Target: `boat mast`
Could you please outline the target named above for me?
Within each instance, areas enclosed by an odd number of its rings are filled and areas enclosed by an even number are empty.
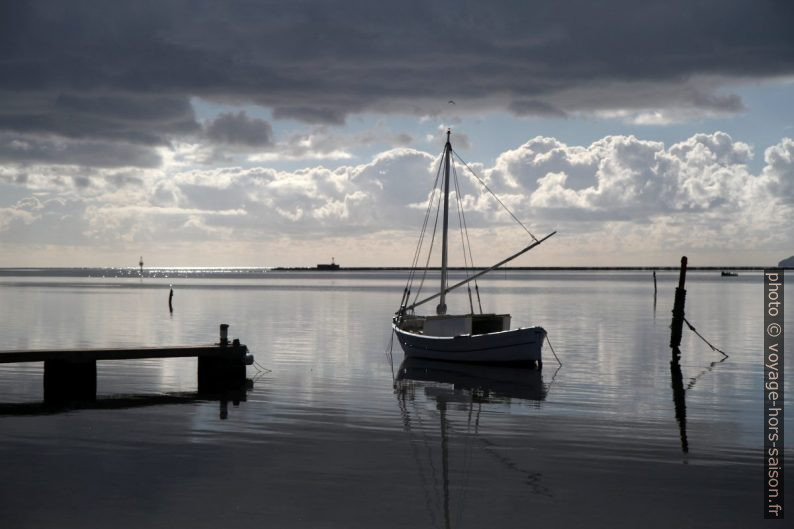
[[[444,198],[443,221],[442,246],[442,264],[441,277],[440,300],[436,310],[438,315],[442,315],[446,314],[447,307],[445,301],[447,289],[448,248],[448,213],[449,191],[450,165],[451,144],[450,141],[451,130],[447,129],[447,140],[444,151]]]

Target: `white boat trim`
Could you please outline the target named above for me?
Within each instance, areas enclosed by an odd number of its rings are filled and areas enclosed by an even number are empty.
[[[461,335],[451,337],[427,336],[402,330],[396,323],[392,325],[407,358],[420,358],[451,361],[485,363],[529,363],[542,361],[541,350],[547,332],[541,327],[526,327],[483,334]]]

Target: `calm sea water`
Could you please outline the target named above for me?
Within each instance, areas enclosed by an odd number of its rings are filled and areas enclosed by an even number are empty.
[[[738,278],[720,278],[718,272],[691,272],[688,277],[687,317],[710,342],[730,355],[725,359],[685,328],[680,368],[670,367],[669,324],[677,273],[659,273],[659,292],[655,302],[650,272],[498,272],[480,284],[485,311],[512,312],[514,326],[544,325],[562,368],[546,346],[542,373],[526,369],[402,364],[403,354],[396,343],[389,359],[390,319],[405,285],[403,272],[273,272],[161,271],[156,277],[134,278],[127,271],[85,270],[64,274],[7,270],[0,274],[0,332],[4,349],[189,344],[217,341],[218,323],[230,323],[230,334],[249,346],[259,365],[247,368],[253,383],[240,403],[204,399],[196,394],[196,361],[189,359],[99,362],[97,402],[58,411],[42,406],[42,364],[0,364],[0,519],[6,528],[279,527],[753,527],[762,525],[762,275],[743,271]],[[453,309],[465,309],[469,301],[459,295],[448,301]],[[175,289],[173,314],[167,310],[170,283]],[[793,446],[792,427],[787,428],[787,450]],[[788,310],[787,325],[794,332],[793,310]]]

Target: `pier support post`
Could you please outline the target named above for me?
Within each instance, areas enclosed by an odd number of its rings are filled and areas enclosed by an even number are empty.
[[[75,400],[91,401],[96,399],[96,360],[79,361],[57,360],[45,360],[44,365],[44,401],[49,403],[62,401]]]
[[[677,351],[681,341],[683,323],[685,315],[684,311],[686,294],[685,285],[687,265],[687,256],[681,257],[681,266],[678,286],[675,292],[674,306],[672,312],[673,316],[671,326],[671,330],[670,347],[673,348],[673,357],[681,353]]]
[[[220,324],[220,339],[219,337],[221,347],[226,346],[228,343],[228,331],[229,325],[227,324]]]
[[[212,394],[244,386],[246,373],[245,354],[245,348],[240,348],[240,354],[219,357],[215,356],[198,357],[198,393],[203,394]]]
[[[198,356],[198,393],[214,394],[232,389],[236,389],[243,386],[245,382],[248,349],[236,339],[230,344],[228,338],[228,324],[220,324],[220,336],[219,344],[223,353],[219,356]]]

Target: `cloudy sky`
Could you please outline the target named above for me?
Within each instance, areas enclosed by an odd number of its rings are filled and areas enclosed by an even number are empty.
[[[409,265],[448,126],[455,149],[537,236],[557,229],[558,235],[514,263],[518,265],[673,265],[686,253],[693,265],[769,265],[794,253],[794,3],[787,0],[541,1],[307,1],[187,2],[166,0],[125,2],[0,0],[0,266],[135,266],[140,255],[151,266],[307,266],[334,257],[344,265]],[[458,167],[475,259],[481,264],[526,246],[528,236]]]

